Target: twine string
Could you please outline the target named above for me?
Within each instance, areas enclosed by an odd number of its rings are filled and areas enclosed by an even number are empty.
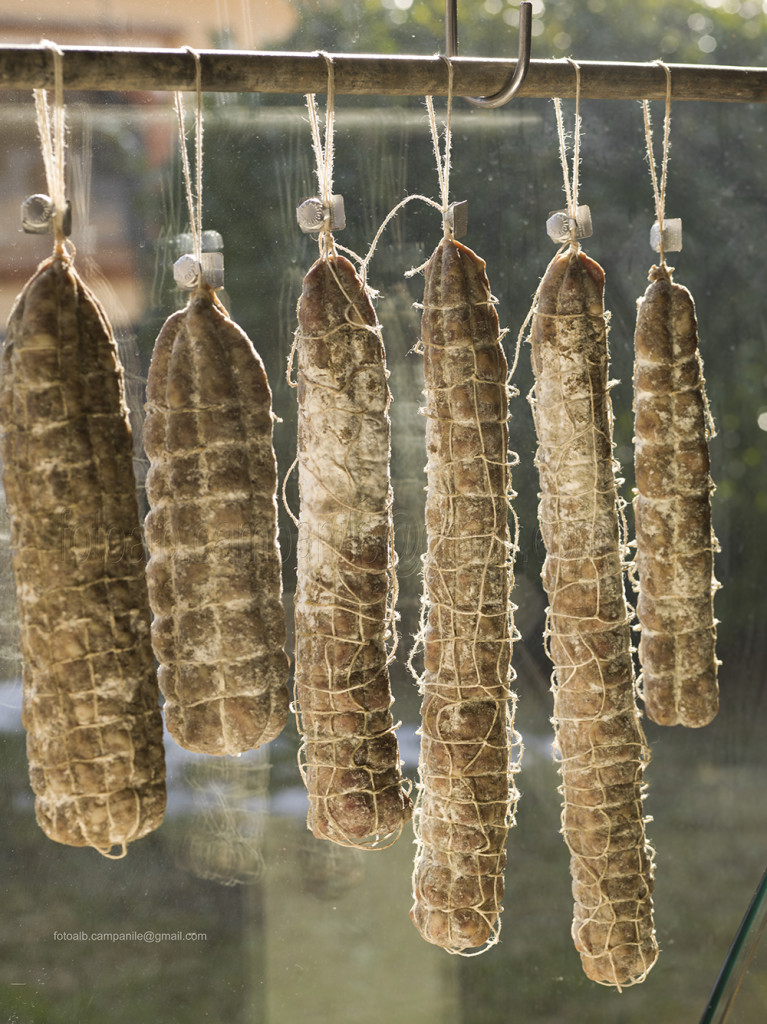
[[[185,123],[182,94],[179,90],[175,92],[175,108],[177,116],[183,173],[193,246],[193,251],[196,261],[201,262],[202,246],[202,185],[203,139],[201,68],[200,53],[187,46],[187,51],[193,56],[195,63],[196,118],[195,123],[195,188],[193,189],[191,172],[186,142]]]
[[[443,60],[448,64],[448,88],[444,138],[444,156],[441,152],[439,133],[432,95],[426,97],[426,101],[433,147],[436,162],[445,237],[451,235],[447,219],[449,203],[452,135],[451,123],[452,117],[454,70],[452,61],[448,58],[443,56]]]
[[[195,124],[195,189],[191,183],[191,172],[189,168],[189,158],[186,149],[186,132],[184,126],[183,98],[179,90],[175,94],[174,101],[178,123],[178,137],[181,150],[181,165],[186,196],[186,205],[189,215],[189,229],[191,233],[191,243],[197,262],[201,261],[203,249],[202,233],[203,227],[203,96],[202,67],[199,53],[188,45],[186,49],[195,59],[195,89],[197,97],[197,112]]]
[[[554,101],[558,135],[560,156],[568,215],[570,222],[570,245],[577,249],[576,226],[580,181],[580,140],[581,134],[580,101],[581,75],[580,66],[572,58],[567,58],[575,70],[576,81],[575,92],[575,111],[573,137],[573,166],[571,175],[568,168],[567,153],[567,139],[564,123],[561,99],[557,97]]]
[[[670,144],[671,82],[671,75],[670,68],[661,60],[655,62],[664,69],[666,76],[666,90],[662,158],[660,183],[659,185],[653,149],[653,137],[649,101],[644,99],[642,104],[646,145],[660,239],[659,244],[659,254],[661,265],[665,265],[664,236],[665,202]]]
[[[325,111],[324,138],[320,123],[320,117],[315,94],[309,92],[305,97],[309,115],[315,164],[315,173],[317,177],[320,198],[325,212],[323,225],[318,238],[321,254],[326,254],[333,251],[334,246],[330,223],[331,207],[333,192],[334,154],[334,99],[335,95],[333,58],[327,52],[319,51],[326,63],[328,75],[326,113]]]
[[[63,94],[63,52],[57,44],[49,40],[42,40],[41,44],[50,50],[53,59],[54,75],[54,98],[52,116],[49,107],[47,90],[34,89],[38,133],[40,138],[47,188],[54,207],[53,220],[55,251],[61,252],[65,246],[64,221],[66,210],[65,164],[66,136],[66,117]]]

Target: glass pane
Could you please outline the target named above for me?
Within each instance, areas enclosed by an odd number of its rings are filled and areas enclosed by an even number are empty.
[[[676,279],[695,296],[709,401],[718,432],[711,444],[717,559],[721,711],[713,724],[696,732],[645,725],[654,758],[646,773],[648,836],[657,853],[655,903],[660,959],[644,983],[617,994],[587,981],[571,941],[572,897],[552,743],[550,669],[542,641],[547,601],[539,577],[544,554],[537,518],[536,440],[527,396],[532,386],[529,343],[521,341],[509,435],[520,462],[512,472],[520,530],[514,599],[521,638],[514,650],[519,729],[525,742],[517,825],[510,833],[501,943],[480,957],[454,957],[424,942],[409,921],[412,831],[386,851],[364,853],[329,845],[308,833],[295,723],[265,749],[231,760],[188,754],[166,737],[169,803],[165,824],[116,861],[49,842],[35,822],[25,754],[7,517],[0,530],[3,806],[3,946],[0,1007],[19,1024],[221,1021],[347,1023],[357,1020],[491,1024],[510,1018],[542,1024],[697,1021],[764,868],[765,609],[763,592],[767,354],[760,288],[765,153],[764,113],[759,105],[675,103],[666,213],[684,221],[684,250],[673,258]],[[67,95],[70,180],[77,268],[105,305],[120,343],[136,437],[140,440],[144,386],[154,340],[165,318],[187,300],[173,284],[172,264],[188,225],[171,94],[122,95]],[[296,456],[296,397],[285,378],[303,276],[317,255],[316,241],[298,230],[294,209],[316,190],[309,124],[301,96],[205,96],[204,226],[223,235],[226,284],[222,299],[263,356],[274,395],[275,441],[281,481]],[[548,214],[564,205],[554,109],[544,100],[522,99],[500,111],[478,111],[454,101],[451,200],[469,200],[468,243],[486,262],[510,361],[540,278],[555,250],[544,229]],[[406,664],[420,615],[425,454],[421,358],[416,352],[424,278],[404,273],[423,264],[443,234],[439,211],[413,200],[385,229],[368,269],[391,372],[392,459],[399,586],[399,650],[391,674],[405,774],[416,784],[420,696]],[[606,269],[616,445],[627,503],[632,496],[632,378],[635,307],[656,257],[647,243],[654,216],[639,104],[590,100],[582,102],[581,202],[590,204],[595,231],[583,248]],[[345,198],[347,225],[337,242],[364,256],[387,212],[408,193],[438,198],[437,174],[423,102],[417,98],[337,96],[335,190]],[[50,237],[19,234],[18,205],[28,195],[45,190],[31,96],[3,94],[0,169],[3,320],[23,283],[50,250]],[[423,26],[415,5],[396,2],[377,27],[368,5],[306,5],[279,46],[432,52],[436,14]],[[190,32],[148,11],[147,32],[134,38],[145,45],[278,45],[251,20],[189,14]],[[600,23],[598,0],[591,0],[576,30],[552,3],[545,44],[587,57],[645,59],[623,46],[597,53],[587,45],[586,28]],[[732,1024],[755,1024],[765,1018],[767,966],[761,944],[733,1008]],[[515,37],[504,5],[486,0],[475,35],[467,24],[462,52],[482,53]],[[289,629],[295,585],[296,528],[282,509],[280,534]],[[709,3],[691,38],[723,40],[720,20],[746,16]],[[681,32],[676,6],[662,23],[646,3],[653,39]],[[721,41],[717,59],[756,61],[748,35],[739,53]],[[136,464],[142,510],[146,459],[137,440]],[[294,473],[285,485],[289,507],[299,507]],[[667,59],[705,59],[695,55],[670,48]],[[653,104],[658,147],[663,104]],[[185,97],[191,142],[192,96]]]

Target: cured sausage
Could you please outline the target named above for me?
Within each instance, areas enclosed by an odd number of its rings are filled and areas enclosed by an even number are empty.
[[[298,473],[300,505],[295,612],[296,640],[295,693],[302,742],[301,763],[310,803],[308,823],[315,835],[344,845],[374,847],[397,838],[412,811],[404,788],[394,723],[389,675],[394,560],[390,471],[390,397],[380,328],[363,284],[348,259],[335,255],[319,258],[304,278],[296,339],[298,403]]]
[[[277,530],[277,467],[272,442],[273,427],[272,398],[263,364],[250,339],[229,317],[212,289],[203,284],[194,291],[186,308],[169,317],[158,336],[148,375],[144,441],[150,464],[146,484],[150,510],[146,519],[149,595],[153,613],[152,634],[169,733],[184,749],[211,754],[238,754],[271,741],[285,726],[289,712],[287,684],[289,664],[285,651],[286,631]]]
[[[634,385],[636,495],[633,503],[636,528],[636,553],[634,567],[638,582],[637,615],[641,629],[639,656],[642,668],[640,686],[648,716],[657,724],[699,727],[708,724],[718,711],[716,636],[713,597],[717,584],[712,571],[716,543],[712,529],[708,416],[694,302],[687,288],[673,282],[671,271],[665,264],[650,271],[650,284],[639,302],[636,327]]]
[[[16,300],[8,325],[0,381],[0,444],[11,534],[23,661],[23,720],[37,820],[50,839],[74,846],[92,845],[102,851],[131,842],[159,826],[165,810],[165,771],[159,698],[151,645],[144,556],[135,491],[132,442],[117,348],[104,312],[65,257],[56,256],[42,263]]]
[[[613,458],[612,411],[608,387],[607,331],[603,305],[604,271],[582,251],[569,251],[553,260],[542,282],[531,334],[534,388],[531,400],[538,439],[536,460],[540,481],[539,522],[546,550],[542,577],[549,600],[547,631],[553,672],[554,717],[563,795],[562,830],[569,849],[574,901],[573,939],[588,978],[618,988],[642,981],[658,957],[653,922],[653,853],[645,838],[643,771],[650,757],[636,709],[629,620],[623,581],[623,556]]]
[[[419,796],[414,819],[417,843],[411,918],[425,939],[456,953],[496,942],[500,930],[507,837],[518,793],[514,787],[512,758],[514,695],[510,689],[512,641],[515,637],[510,599],[513,547],[508,524],[509,487],[507,364],[500,341],[498,320],[482,260],[468,248],[450,238],[443,239],[426,266],[421,345],[424,359],[427,471],[425,584],[423,635],[424,657]]]

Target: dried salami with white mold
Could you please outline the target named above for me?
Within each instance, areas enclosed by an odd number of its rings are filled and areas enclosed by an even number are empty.
[[[152,640],[159,665],[159,683],[166,700],[164,711],[169,734],[185,749],[214,755],[238,754],[269,742],[282,731],[289,713],[287,682],[290,666],[285,652],[286,630],[277,529],[277,468],[273,445],[272,396],[262,361],[249,338],[229,317],[212,289],[203,284],[192,293],[187,307],[169,317],[157,338],[148,375],[144,442],[150,465],[145,486],[150,507],[145,526],[149,558],[147,572],[152,613]]]
[[[500,932],[507,838],[518,796],[513,779],[517,768],[513,719],[516,698],[510,688],[512,643],[516,636],[510,597],[514,550],[507,519],[511,489],[508,444],[508,369],[484,263],[472,250],[447,237],[437,247],[426,267],[421,342],[424,361],[427,470],[425,585],[422,614],[424,671],[419,683],[423,695],[422,710],[419,795],[414,816],[417,848],[414,870],[412,920],[424,939],[457,954],[494,944]]]
[[[714,553],[717,547],[712,528],[710,462],[708,444],[710,431],[694,301],[688,290],[673,281],[671,270],[665,264],[650,271],[650,283],[638,306],[635,340],[634,396],[636,495],[634,499],[636,554],[633,568],[638,592],[637,615],[640,627],[639,657],[642,669],[639,685],[648,716],[659,725],[705,726],[716,716],[718,705],[716,638],[713,597],[718,585],[714,577]]]
[[[636,706],[629,615],[624,593],[623,550],[613,456],[612,411],[608,381],[607,329],[603,303],[604,271],[582,251],[570,251],[554,259],[541,284],[531,335],[534,385],[531,401],[538,440],[536,460],[540,481],[539,523],[547,552],[542,574],[549,601],[547,628],[548,649],[553,665],[554,722],[562,783],[562,831],[569,849],[574,901],[573,939],[588,978],[618,988],[643,981],[659,954],[653,924],[653,852],[645,837],[643,773],[650,756]]]
[[[64,255],[43,262],[16,300],[8,325],[0,381],[0,446],[9,515],[23,659],[23,720],[37,820],[50,839],[74,846],[90,845],[104,852],[137,839],[161,825],[165,807],[165,772],[161,715],[151,644],[144,555],[135,490],[131,433],[116,345],[103,310]]]
[[[297,555],[295,696],[302,739],[301,763],[310,803],[308,824],[315,836],[344,845],[379,848],[398,838],[412,811],[405,789],[393,717],[389,671],[394,614],[392,606],[395,578],[390,470],[390,396],[381,331],[365,287],[347,258],[333,254],[317,260],[304,278],[296,338],[298,405],[298,474],[300,505]]]

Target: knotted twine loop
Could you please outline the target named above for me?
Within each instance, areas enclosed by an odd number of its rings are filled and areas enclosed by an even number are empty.
[[[446,63],[448,70],[448,89],[444,163],[440,153],[439,134],[434,109],[432,96],[425,97],[429,117],[432,141],[436,159],[441,203],[421,194],[409,194],[395,205],[386,216],[375,234],[369,250],[361,264],[361,272],[365,274],[369,263],[376,250],[379,241],[386,227],[405,205],[414,200],[421,201],[439,210],[442,215],[445,237],[449,237],[450,231],[447,221],[447,213],[449,202],[449,188],[451,133],[450,123],[452,110],[454,70],[451,59],[443,55],[441,59]],[[405,272],[404,277],[409,278],[424,270],[429,260],[422,264]]]
[[[579,176],[581,123],[579,110],[580,100],[581,73],[578,63],[570,58],[566,58],[574,68],[576,77],[575,94],[575,111],[573,137],[573,161],[572,178],[568,170],[567,155],[567,142],[560,98],[554,98],[559,142],[560,158],[563,174],[565,196],[570,224],[570,247],[577,250],[579,246],[576,236],[576,218],[579,194]]]
[[[523,340],[531,340],[528,331],[537,312],[541,287],[549,270],[568,247],[573,252],[579,252],[580,246],[577,237],[577,215],[580,181],[580,141],[581,131],[580,102],[581,70],[577,62],[571,58],[566,58],[575,70],[575,111],[573,137],[573,168],[571,177],[568,169],[567,154],[567,138],[564,126],[561,98],[553,98],[555,110],[559,143],[560,161],[563,173],[563,181],[570,227],[570,239],[559,246],[539,282],[530,308],[519,331],[511,373],[516,369]]]
[[[371,297],[377,294],[366,286],[367,265],[374,251],[383,226],[379,231],[366,258],[362,259],[356,252],[337,243],[332,233],[331,220],[333,195],[335,104],[334,64],[332,56],[324,51],[318,51],[325,61],[328,73],[327,96],[324,129],[324,139],[315,94],[311,93],[305,96],[309,115],[315,164],[315,172],[318,182],[319,196],[324,212],[323,224],[319,232],[318,241],[321,259],[336,256],[339,252],[346,253],[359,267],[359,274]]]
[[[328,75],[327,96],[323,141],[320,124],[320,118],[314,92],[305,95],[310,122],[315,163],[315,173],[318,181],[319,193],[324,211],[324,223],[319,233],[318,242],[321,256],[326,256],[336,252],[330,222],[333,187],[334,153],[334,65],[332,57],[324,51],[318,51],[326,63]]]
[[[439,132],[432,95],[427,95],[425,99],[429,120],[432,143],[436,163],[440,195],[440,203],[421,194],[411,194],[397,204],[387,216],[379,229],[365,261],[365,266],[372,255],[378,240],[385,227],[404,205],[413,200],[420,200],[440,210],[443,223],[443,238],[449,238],[454,233],[448,221],[452,135],[451,126],[453,97],[454,69],[451,59],[443,55],[441,59],[448,65],[448,82],[447,105],[444,129],[444,156],[441,151]],[[424,263],[405,272],[404,277],[409,278],[423,271],[428,263],[428,258]]]
[[[63,94],[63,52],[57,44],[44,38],[40,43],[52,53],[54,72],[54,100],[52,114],[49,108],[47,89],[35,89],[33,93],[35,101],[37,126],[41,144],[48,193],[54,206],[53,220],[54,242],[54,255],[70,261],[74,253],[74,248],[64,235],[64,220],[67,206],[65,180],[66,122]]]
[[[195,164],[196,196],[193,189],[186,142],[182,93],[175,91],[175,108],[177,116],[183,172],[193,245],[193,254],[199,265],[201,261],[202,247],[202,183],[203,139],[201,68],[200,54],[190,47],[186,47],[186,51],[192,55],[195,61],[196,83]]]
[[[451,127],[453,95],[454,70],[452,61],[448,57],[443,57],[448,67],[448,84],[447,105],[444,130],[444,156],[440,151],[440,140],[432,96],[426,97],[432,141],[436,163],[439,186],[445,238],[450,237],[451,231],[448,222],[449,194],[451,159],[452,131]]]
[[[663,68],[666,76],[666,88],[664,122],[661,173],[659,184],[653,150],[653,138],[649,102],[646,98],[642,102],[645,137],[659,233],[659,259],[661,267],[666,268],[670,274],[673,270],[666,264],[664,246],[664,225],[666,192],[670,145],[671,89],[671,70],[662,60],[656,60],[656,64]],[[710,409],[707,395],[704,388],[703,399],[708,437],[713,439],[717,434],[716,425]]]
[[[670,69],[662,60],[655,61],[666,73],[666,91],[662,159],[660,186],[658,182],[655,160],[653,150],[653,138],[649,103],[647,99],[642,100],[646,146],[653,189],[656,214],[660,239],[659,257],[661,265],[665,266],[664,237],[665,202],[670,142],[671,84],[671,74]]]

